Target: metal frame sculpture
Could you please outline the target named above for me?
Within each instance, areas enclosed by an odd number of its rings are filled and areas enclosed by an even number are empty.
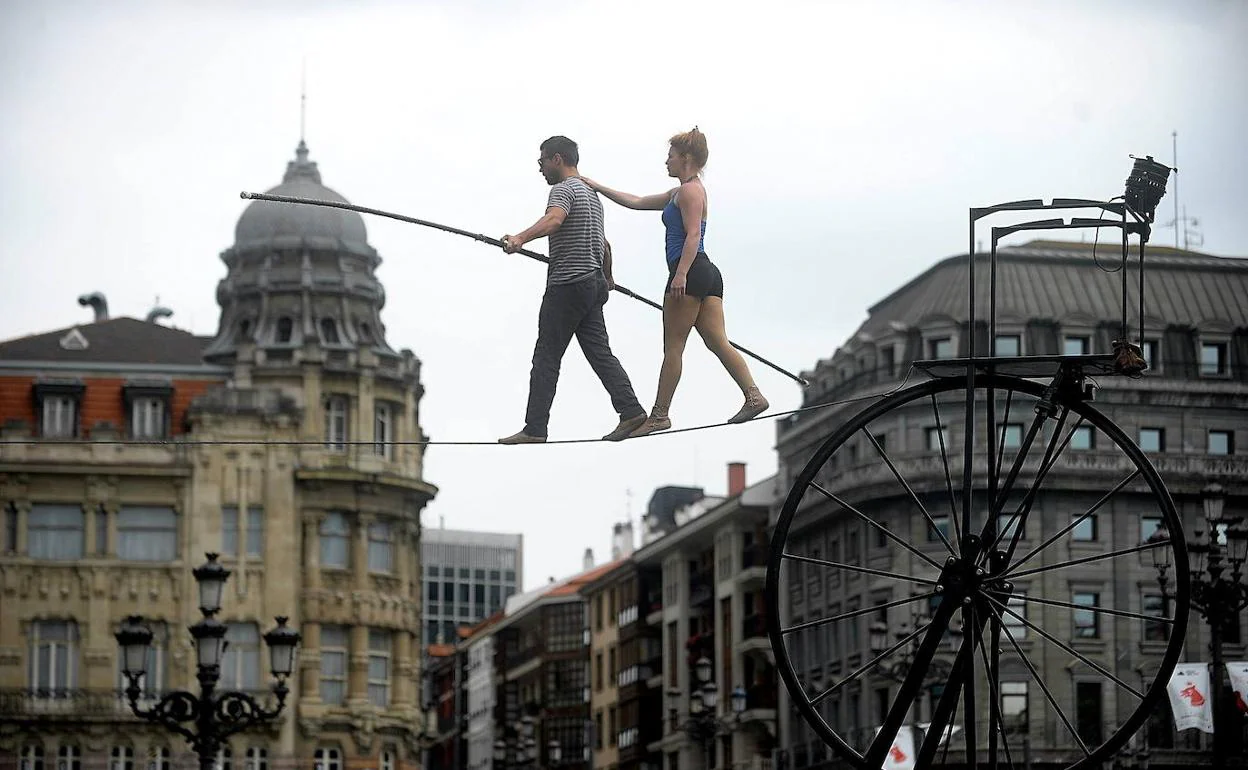
[[[1139,316],[1142,339],[1145,242],[1170,169],[1148,158],[1136,160],[1123,197],[1105,201],[1077,198],[1017,201],[970,209],[968,253],[968,357],[915,361],[931,380],[892,393],[843,422],[820,446],[797,476],[784,503],[772,539],[766,585],[770,639],[782,679],[801,716],[833,751],[855,768],[874,770],[884,767],[899,733],[925,689],[932,692],[931,717],[917,750],[914,768],[929,768],[943,745],[947,762],[960,703],[965,753],[956,763],[964,767],[1016,765],[1002,713],[1001,673],[1003,660],[1016,671],[1026,671],[1073,740],[1070,755],[1056,758],[1074,769],[1097,767],[1127,742],[1161,700],[1182,649],[1190,603],[1187,548],[1179,538],[1155,537],[1135,546],[1073,558],[1054,547],[1122,490],[1147,506],[1169,532],[1182,532],[1171,495],[1147,456],[1111,420],[1091,406],[1093,374],[1138,376],[1148,366],[1128,327],[1130,238],[1138,237]],[[1121,330],[1110,354],[995,356],[978,352],[976,227],[985,217],[1002,214],[1099,209],[1100,217],[1045,218],[993,228],[988,261],[988,341],[997,339],[997,247],[1002,238],[1020,231],[1117,228],[1121,231]],[[1116,559],[1135,559],[1164,548],[1176,571],[1169,617],[1050,599],[1022,590],[1017,581],[1042,581],[1058,570]],[[1122,454],[1114,459],[1129,470],[1098,502],[1030,550],[1019,550],[1040,491],[1077,431],[1087,425]],[[1075,647],[1027,619],[1027,605],[1062,607],[1100,622],[1160,622],[1170,629],[1159,669],[1146,688],[1137,689]],[[827,688],[804,680],[789,654],[793,636],[824,626],[857,622],[861,616],[928,601],[926,621]],[[1036,646],[1071,659],[1133,699],[1119,727],[1102,740],[1085,741],[1061,707],[1026,651]],[[909,597],[784,626],[780,615],[782,569],[788,565],[874,578],[873,588],[891,585]],[[863,522],[882,542],[900,549],[895,569],[880,569],[792,551],[786,542],[797,518],[827,501],[850,521]],[[890,413],[922,406],[930,401],[944,476],[912,482],[872,429],[890,421]],[[844,687],[889,681],[890,671],[898,681],[882,724],[870,741],[847,741],[820,710]],[[887,482],[895,498],[921,516],[930,541],[943,553],[934,558],[872,516]],[[871,491],[837,483],[838,460],[858,461],[858,448],[880,461],[869,470],[879,476]],[[941,406],[964,406],[960,475],[955,454],[947,450]],[[1027,404],[1033,416],[1007,458],[1004,431],[1012,409]],[[889,664],[905,647],[906,666]],[[986,682],[987,708],[976,697]],[[947,521],[944,529],[936,523],[933,509]],[[1037,636],[1020,644],[1028,630]]]

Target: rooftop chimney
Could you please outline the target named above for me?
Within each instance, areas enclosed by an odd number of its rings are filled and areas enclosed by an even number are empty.
[[[583,570],[588,571],[594,567],[594,557],[592,548],[586,548],[583,559]]]
[[[77,300],[79,305],[84,307],[89,306],[93,308],[95,314],[94,318],[94,322],[107,321],[109,317],[107,301],[104,294],[98,291],[88,294],[81,295]]]
[[[727,466],[728,470],[727,492],[729,497],[736,496],[743,492],[746,486],[746,464],[742,462],[729,462]]]
[[[613,528],[612,549],[612,561],[632,555],[634,549],[634,544],[633,527],[631,521],[615,524]]]

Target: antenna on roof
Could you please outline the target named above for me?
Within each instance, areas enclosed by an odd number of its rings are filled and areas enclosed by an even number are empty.
[[[302,61],[301,82],[301,96],[300,119],[300,142],[303,143],[305,139],[306,121],[306,55]]]

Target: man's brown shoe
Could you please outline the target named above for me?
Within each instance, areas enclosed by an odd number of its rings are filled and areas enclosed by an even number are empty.
[[[621,420],[617,427],[611,432],[602,437],[604,441],[620,441],[628,437],[630,433],[644,422],[647,414],[643,413],[635,417]]]
[[[510,436],[497,440],[501,444],[532,444],[545,443],[548,439],[544,436],[534,436],[524,433],[523,430]]]

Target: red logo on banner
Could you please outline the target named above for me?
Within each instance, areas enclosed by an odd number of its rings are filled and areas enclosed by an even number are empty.
[[[1180,691],[1180,696],[1188,699],[1193,707],[1200,707],[1204,705],[1205,699],[1193,683],[1189,682],[1187,686]]]
[[[897,763],[902,763],[907,760],[907,756],[895,743],[891,748],[889,753],[893,761]]]

